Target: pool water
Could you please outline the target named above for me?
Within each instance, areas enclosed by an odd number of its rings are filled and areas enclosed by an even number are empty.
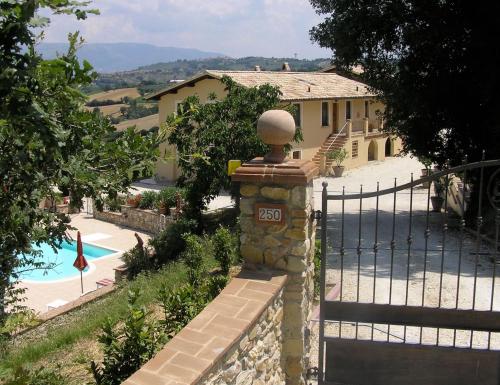
[[[22,274],[21,280],[40,281],[40,282],[51,281],[76,277],[81,274],[73,265],[77,255],[77,248],[76,241],[70,242],[63,242],[60,246],[57,251],[47,244],[43,243],[38,246],[33,245],[33,249],[42,252],[42,255],[36,258],[36,262],[42,262],[55,265],[54,269],[44,270],[35,270]],[[83,253],[89,265],[92,260],[116,253],[115,251],[92,245],[83,243]],[[83,272],[88,271],[89,267]]]

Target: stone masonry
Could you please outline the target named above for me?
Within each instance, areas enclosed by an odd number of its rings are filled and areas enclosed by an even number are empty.
[[[307,327],[311,311],[313,296],[313,280],[314,270],[313,257],[314,253],[315,223],[313,219],[313,199],[312,182],[306,185],[256,184],[245,183],[241,184],[241,214],[240,221],[242,233],[241,238],[241,254],[249,268],[257,268],[261,265],[265,265],[275,269],[285,270],[288,274],[288,282],[284,291],[283,350],[282,359],[286,374],[287,384],[305,384],[305,371],[308,366],[309,334]],[[287,209],[285,223],[280,225],[256,225],[254,208],[256,203],[286,204]]]
[[[100,220],[131,228],[134,229],[154,234],[158,233],[171,223],[173,222],[173,218],[161,215],[157,212],[152,210],[144,210],[131,207],[127,205],[121,205],[121,212],[103,211],[99,211],[94,207],[93,214],[94,218]]]

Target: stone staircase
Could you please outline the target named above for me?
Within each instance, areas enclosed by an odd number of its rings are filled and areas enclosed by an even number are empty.
[[[315,164],[320,168],[320,161],[322,156],[325,155],[326,157],[326,152],[332,151],[332,150],[344,147],[347,141],[346,135],[339,135],[335,140],[336,134],[331,134],[326,140],[312,159]],[[326,159],[326,170],[328,170],[332,164],[333,160]]]

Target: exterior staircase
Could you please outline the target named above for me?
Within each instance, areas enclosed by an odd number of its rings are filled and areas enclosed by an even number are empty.
[[[321,157],[327,153],[335,149],[343,148],[347,142],[347,138],[345,134],[343,135],[331,134],[326,140],[312,159],[315,164],[320,168]],[[333,160],[326,159],[326,170],[328,170],[332,164]],[[336,136],[338,137],[335,139]]]

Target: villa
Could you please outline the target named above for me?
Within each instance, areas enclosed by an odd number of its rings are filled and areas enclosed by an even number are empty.
[[[323,72],[292,72],[286,62],[282,71],[261,71],[258,65],[254,71],[229,71],[207,70],[185,81],[175,84],[148,97],[149,100],[159,100],[159,122],[164,122],[167,116],[176,112],[179,104],[187,97],[197,95],[202,102],[206,102],[210,94],[215,94],[219,98],[223,98],[226,93],[221,78],[226,75],[244,87],[260,86],[267,83],[279,87],[282,93],[281,102],[285,105],[291,104],[296,106],[295,122],[302,129],[304,141],[296,143],[290,155],[293,159],[313,160],[321,169],[328,168],[332,161],[323,160],[325,154],[336,148],[345,148],[349,154],[344,164],[348,170],[363,165],[372,160],[381,160],[399,153],[402,142],[397,138],[392,138],[382,131],[384,122],[381,117],[384,107],[364,83],[328,70]],[[166,181],[175,181],[179,175],[180,171],[176,163],[172,161],[167,163],[158,163],[156,179]],[[168,149],[170,153],[176,154],[173,146]]]

